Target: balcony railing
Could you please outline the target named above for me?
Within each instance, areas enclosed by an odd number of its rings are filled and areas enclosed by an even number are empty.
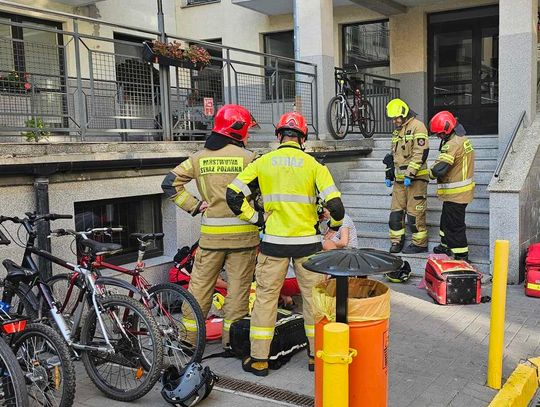
[[[239,103],[250,109],[262,128],[261,133],[273,133],[273,125],[282,113],[295,108],[305,115],[313,133],[317,133],[317,114],[316,110],[317,78],[315,65],[270,55],[168,35],[167,41],[180,41],[186,44],[196,44],[207,49],[212,56],[210,65],[201,71],[181,68],[171,68],[145,62],[142,57],[143,41],[161,38],[160,32],[113,24],[98,20],[1,1],[0,6],[5,5],[19,9],[18,15],[32,13],[33,19],[21,22],[17,19],[0,19],[0,142],[17,142],[23,140],[23,135],[47,136],[52,141],[134,141],[203,139],[213,126],[213,112],[226,103]],[[129,36],[107,37],[94,35],[92,26],[97,23],[111,27],[114,32],[129,30]],[[63,27],[74,27],[70,30],[42,24],[36,17],[51,21],[51,16],[70,21]],[[20,37],[4,34],[23,31]],[[33,35],[24,38],[25,30],[31,31]]]

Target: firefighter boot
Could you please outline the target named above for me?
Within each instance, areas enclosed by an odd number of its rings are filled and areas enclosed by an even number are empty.
[[[398,253],[402,251],[404,244],[404,238],[403,238],[398,242],[392,242],[389,252],[392,253]]]
[[[245,372],[253,373],[254,375],[262,377],[267,376],[269,371],[268,368],[268,360],[261,360],[253,358],[249,356],[244,358],[242,362],[242,367]]]
[[[428,248],[426,247],[422,247],[412,244],[409,245],[409,246],[405,248],[402,252],[404,254],[410,254],[423,253],[428,251]]]

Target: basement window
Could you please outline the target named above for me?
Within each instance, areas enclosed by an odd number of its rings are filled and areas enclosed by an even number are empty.
[[[187,6],[191,6],[202,5],[212,3],[217,3],[221,1],[222,0],[185,0],[185,5]]]
[[[102,227],[122,227],[123,231],[119,233],[113,233],[112,237],[104,236],[95,238],[95,240],[120,244],[124,249],[120,252],[107,257],[107,261],[113,264],[123,264],[133,262],[137,259],[138,242],[130,237],[130,233],[158,233],[163,231],[161,207],[161,195],[146,195],[103,200],[95,200],[83,202],[75,202],[75,224],[77,232]],[[163,241],[159,240],[148,246],[145,255],[145,259],[163,255]]]

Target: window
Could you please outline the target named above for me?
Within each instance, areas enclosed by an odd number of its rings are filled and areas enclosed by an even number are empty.
[[[64,55],[62,36],[49,30],[62,28],[62,24],[23,16],[0,13],[0,92],[21,96],[13,100],[12,111],[25,112],[31,108],[40,116],[46,125],[53,127],[61,127],[67,124],[65,116],[67,109]],[[11,25],[12,23],[28,25],[24,27]],[[30,119],[30,112],[23,119]],[[2,125],[13,125],[14,123],[2,123]]]
[[[267,85],[266,86],[266,99],[274,99],[278,96],[283,99],[294,99],[295,95],[295,66],[294,62],[284,61],[279,60],[279,82],[272,86],[273,83],[271,77],[275,71],[275,62],[270,58],[266,58],[265,63],[266,66],[265,73]],[[268,54],[294,59],[294,31],[281,32],[264,34],[264,52]]]
[[[100,227],[124,227],[122,232],[113,234],[112,238],[105,237],[106,241],[120,244],[124,247],[121,252],[111,255],[108,259],[111,263],[120,264],[136,261],[138,244],[136,240],[130,238],[130,233],[139,233],[162,232],[161,195],[148,195],[105,200],[99,200],[75,203],[75,224],[77,232]],[[145,258],[156,257],[163,254],[163,241],[157,241],[147,247]]]
[[[133,104],[152,104],[152,100],[159,101],[159,71],[152,65],[145,62],[142,57],[142,43],[149,39],[124,34],[114,33],[115,64],[116,76],[119,88],[119,91],[123,98],[123,102],[129,102]]]
[[[342,64],[344,68],[357,66],[361,72],[385,76],[389,76],[389,40],[388,21],[377,21],[379,22],[361,23],[344,25],[342,29],[342,53],[343,59]]]
[[[222,104],[224,99],[223,94],[223,51],[221,47],[201,46],[209,52],[211,58],[210,63],[206,68],[201,71],[192,71],[191,79],[192,87],[192,92],[189,96],[189,104],[203,106],[203,98],[210,97],[214,99],[215,104]],[[205,40],[205,42],[221,45],[223,41],[220,39]],[[199,44],[193,44],[200,46]]]

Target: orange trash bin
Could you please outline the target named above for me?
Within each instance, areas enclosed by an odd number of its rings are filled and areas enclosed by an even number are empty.
[[[348,323],[350,330],[350,347],[358,352],[349,367],[349,407],[386,407],[388,403],[388,356],[390,301],[390,290],[386,285],[378,281],[359,278],[349,278]],[[335,280],[328,280],[316,287],[314,293],[314,313],[317,322],[315,328],[315,351],[323,349],[323,326],[330,321],[335,321]],[[315,407],[322,407],[322,400],[323,360],[315,358]]]

